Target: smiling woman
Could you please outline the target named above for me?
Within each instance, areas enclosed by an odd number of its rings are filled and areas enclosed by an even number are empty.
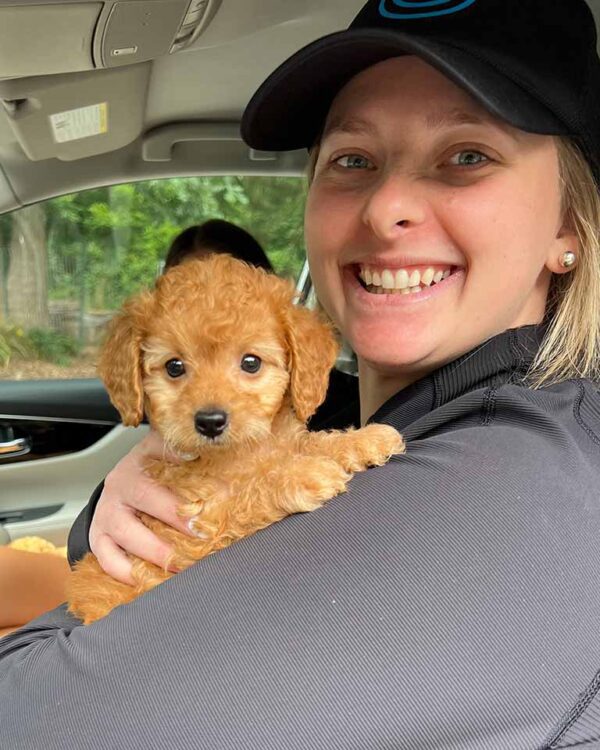
[[[353,479],[346,494],[316,512],[293,517],[206,559],[85,631],[59,608],[4,644],[9,676],[0,692],[0,715],[9,738],[33,738],[43,729],[42,711],[28,711],[28,729],[21,728],[24,707],[47,705],[47,687],[59,685],[62,710],[52,747],[60,748],[75,726],[103,726],[105,746],[180,746],[193,738],[211,749],[280,748],[321,750],[395,747],[416,750],[600,749],[600,499],[600,344],[600,64],[594,23],[586,0],[478,0],[474,2],[369,0],[348,30],[325,36],[295,53],[264,82],[246,108],[241,133],[253,149],[312,149],[311,180],[305,214],[307,252],[319,301],[356,351],[359,366],[361,422],[389,424],[404,434],[407,453]],[[142,473],[146,455],[163,455],[164,443],[154,434],[114,468],[72,531],[70,553],[77,558],[89,544],[106,571],[123,582],[131,581],[130,554],[162,566],[170,553],[138,518],[144,512],[187,533],[178,515],[178,498]],[[107,706],[118,721],[104,731]],[[124,711],[130,685],[137,701]]]
[[[567,251],[580,252],[576,229],[564,215],[557,145],[552,137],[523,132],[489,114],[466,93],[417,57],[406,56],[383,61],[359,74],[339,92],[331,108],[318,149],[306,212],[306,236],[312,275],[321,301],[358,354],[365,420],[394,393],[502,331],[543,321],[552,274],[561,275],[572,270],[560,265],[560,257]],[[385,294],[397,285],[404,294]],[[432,285],[436,273],[442,273],[440,281]]]

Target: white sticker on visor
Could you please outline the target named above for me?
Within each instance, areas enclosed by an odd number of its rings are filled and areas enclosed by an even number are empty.
[[[49,116],[51,126],[54,139],[57,143],[63,143],[102,134],[107,132],[107,102],[97,104],[53,114]]]

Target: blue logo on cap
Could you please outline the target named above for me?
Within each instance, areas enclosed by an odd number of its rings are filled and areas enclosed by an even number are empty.
[[[442,16],[456,13],[465,9],[474,4],[477,0],[391,0],[391,2],[398,10],[388,10],[386,0],[380,0],[379,12],[382,17],[389,19],[418,19]],[[424,10],[428,8],[432,10]]]

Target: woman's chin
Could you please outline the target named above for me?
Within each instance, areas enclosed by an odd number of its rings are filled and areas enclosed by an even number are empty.
[[[422,368],[427,355],[419,356],[419,352],[409,351],[404,352],[396,350],[392,353],[369,346],[355,350],[358,358],[374,369],[391,374],[405,372],[411,372]]]
[[[376,337],[364,340],[357,340],[353,342],[353,348],[358,357],[371,367],[383,371],[403,371],[410,372],[421,369],[436,359],[435,352],[436,347],[423,340],[406,339],[398,337],[387,338],[383,341],[379,340]]]

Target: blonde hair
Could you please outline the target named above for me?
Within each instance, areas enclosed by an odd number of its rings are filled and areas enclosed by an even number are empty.
[[[600,192],[589,164],[577,146],[567,138],[557,138],[564,220],[577,235],[579,242],[576,265],[573,271],[563,274],[553,274],[546,309],[547,331],[528,374],[528,379],[533,388],[574,378],[600,379]]]
[[[314,178],[315,171],[320,149],[319,142],[318,140],[309,150],[309,157],[305,172],[309,188]]]
[[[587,378],[595,381],[600,380],[600,191],[588,162],[579,149],[569,138],[556,138],[559,163],[564,220],[577,235],[579,242],[576,267],[568,273],[553,275],[548,296],[545,320],[547,327],[542,343],[526,376],[527,383],[534,388],[574,378]],[[313,179],[319,152],[318,141],[310,151],[306,174],[310,185]]]

